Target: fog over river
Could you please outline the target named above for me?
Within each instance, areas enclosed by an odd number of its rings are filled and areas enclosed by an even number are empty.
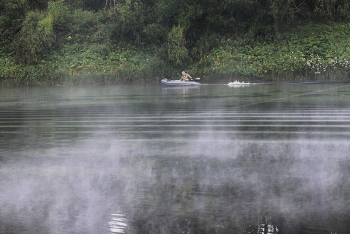
[[[230,87],[226,85],[203,85],[199,87],[175,87],[130,85],[65,87],[0,88],[0,233],[87,234],[119,233],[164,234],[265,233],[350,233],[350,83],[327,84],[305,83],[301,84],[259,84]]]

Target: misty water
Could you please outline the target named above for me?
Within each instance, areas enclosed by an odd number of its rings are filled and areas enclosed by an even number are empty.
[[[265,233],[350,233],[350,83],[332,84],[260,84],[231,87],[224,85],[204,85],[200,87],[173,87],[132,85],[126,86],[0,88],[0,233],[51,233],[55,234],[78,233],[141,233]]]

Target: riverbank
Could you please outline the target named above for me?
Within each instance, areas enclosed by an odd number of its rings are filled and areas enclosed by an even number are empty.
[[[162,52],[165,48],[146,45],[142,47],[114,45],[110,43],[97,42],[89,39],[88,35],[79,35],[80,39],[75,39],[73,34],[59,39],[57,44],[49,50],[39,54],[35,63],[27,64],[16,62],[13,55],[0,52],[0,86],[54,85],[65,85],[127,83],[158,83],[162,77],[177,78],[180,73],[179,69],[184,69],[195,76],[199,76],[207,83],[215,82],[219,79],[228,79],[246,81],[258,80],[267,82],[342,81],[349,79],[350,69],[350,23],[310,23],[298,26],[286,32],[279,34],[272,38],[254,38],[244,35],[238,38],[223,38],[217,41],[215,48],[205,53],[199,61],[190,61],[187,66],[174,66],[162,58]]]

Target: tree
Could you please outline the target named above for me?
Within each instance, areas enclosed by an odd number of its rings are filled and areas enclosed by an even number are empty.
[[[106,0],[65,0],[65,3],[73,9],[74,9],[83,8],[81,9],[96,11],[104,8]]]
[[[107,10],[108,8],[113,9],[115,9],[116,4],[116,0],[106,0],[105,3],[104,10]]]
[[[27,11],[29,7],[27,1],[25,0],[19,0],[15,1],[9,0],[0,0],[0,29],[1,39],[0,43],[8,45],[13,39],[14,34],[20,30],[21,26],[22,23],[25,17]]]
[[[44,12],[34,11],[29,11],[23,23],[22,28],[18,35],[18,37],[13,43],[15,49],[16,55],[15,53],[16,61],[18,62],[30,64],[36,62],[38,57],[38,53],[44,49],[50,47],[54,41],[53,24],[53,19],[52,14],[48,14]]]
[[[66,5],[61,1],[54,1],[56,2],[51,1],[48,3],[48,7],[47,9],[48,13],[52,15],[53,19],[53,25],[56,27],[61,29],[67,27],[68,22],[69,22],[71,17],[70,16],[71,13]]]
[[[185,61],[188,59],[188,52],[185,46],[184,32],[184,28],[180,26],[175,26],[171,31],[168,36],[167,45],[167,49],[168,57],[169,61],[173,62],[177,65],[181,65]]]
[[[48,4],[48,0],[27,0],[31,10],[45,10],[47,8]]]
[[[283,26],[289,26],[294,19],[295,15],[295,13],[293,9],[293,4],[295,4],[296,3],[292,0],[278,0],[280,1],[269,0],[269,4],[270,8],[269,11],[273,17],[274,21],[273,21],[276,34],[277,33],[279,33]]]

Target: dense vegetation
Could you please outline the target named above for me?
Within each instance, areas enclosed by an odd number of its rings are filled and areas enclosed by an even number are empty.
[[[259,79],[264,81],[293,80],[349,80],[350,64],[350,2],[346,0],[166,0],[59,0],[55,1],[39,0],[0,0],[0,85],[28,85],[105,83],[128,82],[158,82],[161,77],[179,77],[181,70],[188,70],[192,75],[203,77],[208,83],[222,78],[237,79]]]

